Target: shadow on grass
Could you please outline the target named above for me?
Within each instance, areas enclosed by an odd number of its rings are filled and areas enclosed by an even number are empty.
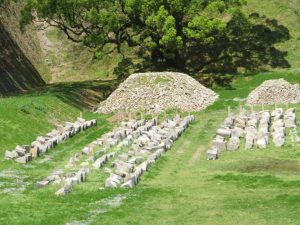
[[[254,176],[245,175],[228,173],[229,174],[221,175],[215,175],[213,179],[225,182],[230,182],[228,183],[234,184],[240,187],[253,188],[276,187],[279,188],[300,188],[300,180],[290,180],[286,181],[281,179],[278,177],[270,175]]]
[[[97,105],[102,101],[106,99],[117,87],[120,81],[116,80],[103,81],[97,80],[92,81],[76,82],[67,82],[51,84],[37,89],[33,91],[25,93],[24,95],[32,96],[45,95],[52,95],[57,97],[64,102],[77,108],[82,109],[84,108],[90,110],[95,110]]]

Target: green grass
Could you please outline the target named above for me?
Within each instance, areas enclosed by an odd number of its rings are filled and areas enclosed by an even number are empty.
[[[139,85],[156,85],[160,84],[163,85],[168,83],[172,81],[172,79],[171,78],[158,75],[159,76],[156,76],[154,81],[150,81],[152,80],[150,78],[146,76],[142,76],[137,79],[139,79],[138,81]]]
[[[288,52],[288,56],[287,58],[293,68],[300,68],[299,56],[300,58],[300,2],[297,0],[247,0],[248,5],[244,8],[248,12],[258,12],[263,15],[265,15],[270,18],[275,19],[281,24],[287,27],[290,31],[291,39],[284,43],[278,45],[280,49]]]
[[[102,190],[103,182],[106,176],[102,170],[93,171],[89,176],[87,182],[74,187],[73,191],[67,197],[55,197],[54,193],[58,188],[57,184],[41,189],[35,189],[34,183],[48,175],[55,169],[63,168],[70,156],[82,149],[81,148],[112,128],[115,124],[108,122],[108,116],[89,113],[83,109],[84,104],[73,104],[83,90],[90,90],[96,86],[103,89],[109,87],[109,83],[92,82],[50,85],[46,88],[22,96],[0,99],[0,151],[3,156],[5,150],[14,148],[16,144],[29,143],[38,135],[46,133],[53,128],[56,121],[73,121],[82,110],[86,118],[98,118],[98,125],[66,141],[39,158],[26,165],[17,165],[15,162],[0,160],[0,175],[9,170],[18,172],[18,180],[0,176],[0,224],[64,224],[74,221],[84,221],[93,224],[144,224],[150,225],[179,224],[210,224],[214,225],[253,224],[299,224],[300,190],[300,146],[288,142],[284,148],[276,148],[272,145],[265,150],[224,152],[218,161],[206,161],[205,154],[216,130],[227,114],[228,104],[236,111],[239,105],[232,99],[236,97],[244,98],[254,88],[267,79],[284,78],[294,83],[300,83],[299,71],[295,70],[259,74],[246,77],[236,77],[232,90],[219,89],[220,100],[204,111],[196,113],[196,120],[175,144],[171,150],[157,161],[148,172],[143,175],[140,184],[132,190]],[[13,194],[1,193],[9,187],[20,187],[23,182],[29,183],[25,191]],[[114,205],[111,200],[120,195],[124,197],[121,204]],[[299,111],[300,105],[295,105]],[[171,110],[168,114],[175,114]]]

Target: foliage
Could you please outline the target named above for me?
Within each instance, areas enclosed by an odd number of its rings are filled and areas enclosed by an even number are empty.
[[[196,78],[203,79],[203,74],[216,74],[216,77],[211,76],[210,82],[223,82],[221,74],[234,73],[241,71],[256,71],[266,67],[290,67],[285,57],[287,53],[279,50],[274,46],[289,39],[289,30],[275,21],[255,13],[248,15],[242,11],[242,6],[246,3],[242,0],[150,0],[146,1],[138,0],[68,0],[56,1],[28,0],[23,13],[23,19],[20,24],[24,25],[34,19],[32,12],[36,10],[38,19],[43,19],[51,25],[60,28],[73,42],[81,42],[98,52],[103,52],[106,45],[113,45],[116,51],[123,55],[127,55],[122,50],[124,45],[135,49],[142,62],[136,68],[135,61],[129,58],[119,64],[122,69],[127,65],[130,69],[125,69],[124,74],[117,68],[116,73],[125,75],[131,70],[140,71],[153,69],[158,70],[174,70],[194,74]],[[228,81],[226,76],[223,81]]]

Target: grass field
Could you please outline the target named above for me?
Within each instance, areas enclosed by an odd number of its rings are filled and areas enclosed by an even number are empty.
[[[73,191],[67,197],[55,197],[54,192],[59,188],[54,185],[41,189],[34,188],[35,182],[44,178],[56,169],[63,168],[71,155],[80,151],[86,145],[117,125],[109,121],[109,116],[91,113],[82,108],[85,104],[74,104],[81,94],[95,86],[108,88],[109,83],[82,83],[52,85],[47,88],[20,96],[0,99],[0,153],[3,157],[5,149],[12,149],[18,144],[31,143],[38,135],[47,133],[60,121],[74,121],[82,110],[85,118],[98,118],[98,125],[66,141],[39,158],[26,165],[19,165],[11,161],[0,160],[0,224],[113,224],[142,224],[196,224],[230,225],[237,224],[279,224],[300,224],[299,210],[300,206],[300,146],[287,142],[286,147],[278,149],[272,146],[265,150],[226,152],[216,161],[206,161],[205,153],[217,128],[226,116],[228,104],[236,111],[239,104],[232,99],[236,97],[245,98],[251,90],[260,84],[263,80],[282,77],[293,83],[300,83],[300,70],[266,73],[236,78],[231,90],[220,89],[216,91],[220,94],[220,100],[203,112],[196,113],[196,120],[176,143],[170,151],[157,161],[143,177],[139,185],[132,190],[101,190],[105,177],[100,169],[89,174],[88,181],[74,187]],[[296,105],[299,111],[300,105]]]

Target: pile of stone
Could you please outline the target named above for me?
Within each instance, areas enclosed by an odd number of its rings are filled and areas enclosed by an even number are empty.
[[[253,146],[256,142],[256,146],[261,149],[265,149],[267,146],[269,142],[269,128],[271,121],[271,115],[269,111],[261,111],[259,114],[259,123],[258,130],[256,133],[256,138],[255,136]],[[250,130],[247,130],[248,133],[250,133],[250,135],[253,135]],[[253,147],[252,145],[251,149]],[[250,146],[246,146],[248,147]],[[249,149],[251,148],[247,148]]]
[[[234,121],[234,115],[232,114],[230,114],[224,121],[222,125],[217,129],[216,135],[212,142],[212,148],[207,151],[207,159],[211,160],[215,160],[218,159],[218,156],[221,152],[226,150],[227,140],[230,136],[231,138],[231,131],[233,127]]]
[[[5,151],[5,159],[12,159],[19,163],[26,163],[36,157],[46,152],[50,149],[54,147],[61,142],[73,136],[77,133],[84,130],[96,125],[97,121],[95,120],[86,121],[86,120],[82,118],[78,118],[74,123],[66,122],[64,126],[61,125],[47,134],[46,135],[37,137],[37,139],[29,145],[16,146],[15,150],[11,151]]]
[[[129,145],[136,139],[141,136],[143,131],[148,131],[152,126],[157,125],[158,121],[157,118],[154,118],[148,121],[143,119],[141,120],[131,120],[126,122],[122,122],[120,126],[113,131],[103,135],[95,141],[84,147],[81,153],[77,153],[70,158],[65,168],[71,169],[70,168],[74,169],[77,163],[81,161],[81,158],[85,155],[90,156],[78,166],[81,166],[76,172],[66,173],[62,170],[58,170],[54,172],[43,180],[37,182],[36,186],[40,188],[48,185],[52,183],[55,184],[60,184],[61,187],[55,194],[59,196],[61,195],[65,195],[71,192],[72,187],[75,185],[85,181],[89,172],[93,169],[97,169],[101,168],[113,158],[121,148],[125,147]],[[106,153],[115,146],[117,151],[115,152]],[[78,178],[82,177],[82,179]]]
[[[106,171],[109,173],[109,177],[105,180],[105,188],[115,188],[119,187],[126,188],[132,188],[137,185],[139,181],[142,174],[163,154],[169,149],[170,149],[174,141],[178,139],[188,126],[194,119],[194,116],[188,116],[182,119],[178,115],[172,120],[166,120],[161,124],[153,127],[147,131],[143,131],[141,136],[134,141],[129,151],[120,155],[114,160],[113,165],[113,171],[107,169]]]
[[[257,135],[257,128],[259,120],[259,116],[257,112],[252,112],[249,117],[249,119],[247,122],[245,129],[245,148],[248,149],[252,149],[255,143]]]
[[[161,113],[168,109],[178,109],[184,112],[193,112],[203,110],[218,99],[218,95],[210,89],[206,88],[194,79],[186,74],[169,72],[164,72],[160,73],[140,73],[129,76],[107,99],[99,105],[97,112],[102,113],[109,113],[121,111],[145,111],[149,113]]]
[[[55,171],[50,175],[46,177],[46,178],[41,181],[39,181],[36,183],[36,187],[39,188],[46,186],[51,183],[59,183],[63,180],[64,174],[63,170],[57,170]]]
[[[231,114],[227,117],[222,125],[217,129],[216,136],[212,142],[212,148],[207,151],[207,160],[216,160],[221,152],[226,150],[230,151],[239,149],[241,138],[245,137],[245,149],[251,149],[255,148],[266,149],[269,142],[271,132],[273,142],[276,147],[282,147],[285,143],[286,129],[287,127],[292,135],[292,142],[300,142],[297,130],[296,117],[295,109],[292,108],[285,111],[281,108],[277,108],[272,111],[265,110],[258,112],[253,112],[249,113],[245,110],[241,110],[239,114],[235,115]]]
[[[157,118],[153,118],[153,119],[149,121],[143,120],[145,119],[139,120],[133,120],[125,122],[122,122],[120,127],[118,128],[113,132],[108,133],[99,139],[83,149],[82,152],[85,154],[90,154],[96,146],[104,145],[105,149],[108,149],[116,145],[118,145],[118,147],[124,147],[129,145],[132,140],[139,137],[142,131],[144,131],[150,129],[153,125],[157,124]]]
[[[285,143],[285,126],[283,118],[284,114],[284,112],[282,108],[277,108],[279,109],[274,110],[271,115],[273,119],[273,122],[271,127],[273,142],[276,147],[282,147]]]
[[[300,89],[298,84],[294,85],[288,82],[283,79],[278,79],[276,80],[268,80],[264,82],[258,87],[250,93],[247,99],[247,104],[250,105],[271,105],[278,104],[299,103],[300,101]]]
[[[245,129],[247,124],[248,118],[247,112],[245,110],[241,110],[239,114],[234,117],[233,127],[231,132],[231,136],[229,138],[227,145],[227,150],[231,151],[236,150],[240,147],[240,138],[244,137],[245,135]]]
[[[70,193],[74,185],[76,185],[86,181],[87,177],[91,170],[89,167],[89,163],[84,162],[80,164],[80,168],[77,170],[78,171],[65,173],[62,169],[60,170],[55,171],[44,179],[36,183],[36,188],[41,188],[46,186],[50,184],[57,184],[62,187],[55,193],[55,195],[60,196]],[[105,154],[101,157],[99,159],[104,160],[100,163],[104,165],[108,160],[112,158],[114,155],[114,153],[108,153],[110,154]],[[97,163],[99,163],[99,160],[98,161]]]
[[[69,174],[66,176],[62,177],[61,182],[64,185],[54,194],[57,196],[62,196],[67,194],[71,192],[72,188],[74,185],[79,184],[86,181],[87,177],[88,172],[89,174],[89,169],[87,168],[82,168],[77,171],[77,172]]]

